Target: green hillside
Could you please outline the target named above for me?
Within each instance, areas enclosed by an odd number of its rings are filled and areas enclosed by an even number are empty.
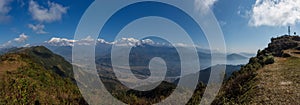
[[[55,54],[45,47],[43,46],[38,46],[36,47],[24,48],[16,49],[15,51],[11,51],[11,53],[14,53],[21,54],[26,57],[30,58],[31,61],[38,64],[43,66],[46,70],[49,70],[54,72],[58,74],[63,77],[73,77],[72,69],[72,65],[68,62],[62,57],[56,54]]]
[[[292,56],[294,57],[286,58],[276,58],[275,63],[271,65],[269,65],[259,70],[258,73],[257,77],[258,81],[256,87],[256,92],[252,94],[254,96],[249,103],[258,104],[286,104],[299,105],[300,103],[300,91],[299,87],[300,81],[300,59],[298,55],[298,57]]]
[[[44,47],[34,47],[30,48],[23,48],[17,49],[7,54],[1,56],[0,59],[0,104],[86,104],[84,100],[81,95],[79,90],[72,80],[71,76],[72,74],[72,66],[61,57],[53,53]]]
[[[300,104],[299,100],[300,98],[299,91],[300,90],[296,88],[299,87],[300,65],[300,48],[300,36],[286,36],[288,35],[276,38],[272,38],[270,43],[267,48],[263,50],[259,50],[256,57],[251,58],[248,64],[242,67],[240,71],[234,73],[232,77],[226,81],[224,83],[218,96],[212,104],[291,104],[295,105]]]

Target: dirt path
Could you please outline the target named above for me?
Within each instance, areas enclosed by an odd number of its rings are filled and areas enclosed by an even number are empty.
[[[285,50],[284,52],[294,57],[296,57],[300,58],[300,51],[298,50]]]
[[[274,105],[300,105],[300,61],[299,54],[292,53],[290,54],[294,57],[286,58],[275,58],[275,62],[274,64],[265,66],[263,69],[258,70],[258,83],[257,88],[258,90],[254,98],[251,102],[251,104],[267,105],[271,104]]]

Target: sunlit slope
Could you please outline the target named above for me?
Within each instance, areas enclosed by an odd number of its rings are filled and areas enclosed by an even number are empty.
[[[2,55],[0,58],[0,104],[85,104],[85,102],[81,95],[79,90],[72,80],[71,74],[72,70],[71,65],[66,62],[63,58],[59,56],[54,54],[50,51],[44,47],[33,47],[31,48],[24,48],[18,49],[7,54]]]
[[[272,104],[291,104],[295,105],[300,104],[300,91],[299,87],[300,81],[300,60],[299,56],[291,56],[293,57],[285,58],[276,58],[276,62],[261,69],[256,73],[258,73],[257,77],[258,81],[257,87],[257,91],[254,98],[251,102],[251,103]],[[297,53],[300,52],[300,51],[297,51]]]
[[[300,97],[299,87],[300,73],[300,36],[286,36],[288,35],[276,38],[272,38],[267,48],[258,51],[256,57],[251,58],[248,64],[242,67],[240,71],[236,72],[226,81],[224,83],[217,98],[212,104],[285,104],[298,105]]]

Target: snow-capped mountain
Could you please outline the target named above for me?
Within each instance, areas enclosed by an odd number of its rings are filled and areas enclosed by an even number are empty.
[[[137,46],[144,45],[144,44],[156,46],[162,45],[162,44],[154,42],[153,40],[149,39],[144,39],[140,40],[133,38],[122,38],[115,41],[110,42],[103,39],[99,39],[95,40],[90,37],[85,38],[80,40],[76,40],[64,38],[60,38],[54,37],[55,38],[51,38],[49,41],[45,41],[43,44],[43,45],[50,46],[73,46],[74,44],[83,45],[93,45],[95,42],[98,46],[98,44],[103,44],[119,46],[128,46],[132,47]]]
[[[68,60],[68,61],[72,61],[72,48],[75,44],[87,46],[91,45],[95,45],[95,56],[98,57],[106,57],[110,55],[112,48],[112,46],[123,47],[131,47],[139,49],[140,50],[135,50],[136,54],[138,52],[145,54],[147,55],[145,56],[153,55],[157,55],[166,54],[173,55],[179,53],[174,48],[176,47],[180,49],[183,49],[184,53],[188,53],[193,50],[191,50],[191,48],[196,47],[196,49],[198,53],[198,55],[202,62],[202,64],[209,65],[210,67],[210,60],[209,60],[211,56],[211,50],[207,49],[204,49],[194,45],[183,44],[181,43],[176,43],[172,45],[170,43],[151,39],[141,39],[141,40],[133,38],[123,38],[113,41],[107,41],[103,39],[93,39],[90,37],[85,38],[80,40],[69,39],[65,38],[59,38],[55,37],[41,44],[36,44],[45,46],[54,52],[62,56]],[[240,59],[242,60],[241,62],[238,58],[238,63],[241,64],[247,63],[248,59]],[[236,60],[232,60],[228,59],[229,64],[236,64]],[[233,57],[237,58],[239,57],[235,57],[241,54],[237,54],[236,53]],[[222,55],[221,53],[217,53],[217,55]],[[232,56],[227,55],[227,57],[232,57]],[[172,50],[169,49],[174,49]],[[207,66],[202,66],[205,67]]]

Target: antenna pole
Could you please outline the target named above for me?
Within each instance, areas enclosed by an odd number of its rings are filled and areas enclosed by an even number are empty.
[[[288,26],[288,34],[289,36],[291,31],[290,30],[290,26]]]

